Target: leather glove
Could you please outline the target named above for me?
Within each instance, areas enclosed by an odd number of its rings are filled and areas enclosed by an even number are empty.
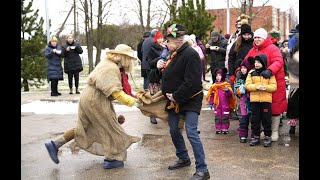
[[[271,79],[270,78],[272,74],[272,71],[268,69],[267,69],[262,72],[261,73],[262,76],[267,79]]]

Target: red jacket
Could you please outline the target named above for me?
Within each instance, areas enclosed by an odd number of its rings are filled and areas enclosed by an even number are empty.
[[[281,53],[278,47],[275,46],[272,42],[269,36],[268,36],[266,40],[259,46],[257,46],[253,41],[253,47],[248,53],[245,58],[246,61],[250,56],[254,57],[258,54],[265,54],[267,57],[267,69],[271,70],[273,76],[274,74],[277,82],[277,89],[272,95],[272,104],[271,106],[272,110],[272,114],[280,114],[287,110],[286,88],[285,75],[283,61]]]

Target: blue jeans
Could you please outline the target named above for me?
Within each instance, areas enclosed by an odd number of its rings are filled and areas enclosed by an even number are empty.
[[[175,113],[174,111],[170,111],[169,114],[169,124],[172,141],[176,149],[176,156],[180,159],[185,160],[190,159],[187,148],[186,147],[184,139],[178,126],[179,122],[179,115],[184,115],[185,119],[185,123],[186,133],[192,147],[195,159],[196,171],[199,172],[206,172],[207,170],[207,165],[205,161],[205,156],[203,146],[197,130],[198,130],[198,113],[196,112],[190,111],[186,111],[182,113]]]

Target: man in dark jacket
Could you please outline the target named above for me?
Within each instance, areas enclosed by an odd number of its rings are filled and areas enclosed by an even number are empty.
[[[141,75],[144,79],[144,85],[143,83],[144,89],[148,89],[149,82],[148,78],[149,80],[148,76],[150,72],[150,66],[146,59],[148,53],[151,48],[151,44],[153,41],[153,39],[157,31],[157,29],[153,29],[151,32],[150,36],[146,39],[144,41],[142,45],[142,52],[141,71]]]
[[[137,46],[137,53],[139,61],[142,62],[142,45],[145,39],[146,39],[150,36],[150,32],[149,31],[145,31],[147,32],[144,32],[141,40]]]
[[[78,87],[79,87],[79,74],[83,69],[82,62],[79,54],[83,54],[83,50],[81,47],[79,43],[75,42],[72,34],[68,34],[66,37],[66,42],[67,43],[62,46],[62,50],[65,56],[64,61],[64,72],[69,75],[68,76],[68,82],[70,90],[69,94],[73,94],[73,76],[75,80],[76,94],[80,94]]]
[[[159,60],[156,67],[159,69],[165,68],[162,77],[162,92],[168,99],[167,104],[165,109],[168,113],[169,120],[168,121],[172,141],[176,149],[176,155],[178,159],[176,162],[168,167],[169,170],[175,170],[190,165],[191,163],[187,148],[179,126],[179,120],[180,116],[183,116],[185,120],[185,129],[189,140],[192,147],[195,159],[196,171],[191,179],[203,180],[211,178],[207,168],[203,146],[197,131],[198,123],[198,119],[201,109],[203,96],[202,87],[202,73],[201,69],[202,67],[200,58],[198,54],[185,40],[186,30],[184,26],[177,24],[172,24],[167,30],[167,41],[164,43],[168,48],[171,53],[166,62]]]
[[[228,41],[226,40],[224,36],[217,32],[213,31],[211,34],[211,38],[205,46],[206,48],[206,53],[211,55],[211,59],[210,66],[212,77],[213,83],[215,80],[214,70],[217,68],[221,69],[225,67],[225,62],[226,50]]]

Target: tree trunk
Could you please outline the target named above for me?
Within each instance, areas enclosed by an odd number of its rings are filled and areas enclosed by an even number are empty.
[[[23,82],[24,92],[28,92],[29,91],[29,87],[28,80],[27,79],[23,79]]]
[[[150,18],[151,15],[150,14],[151,0],[148,0],[147,15],[147,21],[146,28],[147,30],[151,30],[150,26],[150,22],[151,16]]]
[[[102,0],[99,0],[98,3],[98,13],[97,28],[96,45],[96,58],[95,65],[96,67],[99,62],[100,62],[101,46],[102,30]]]

